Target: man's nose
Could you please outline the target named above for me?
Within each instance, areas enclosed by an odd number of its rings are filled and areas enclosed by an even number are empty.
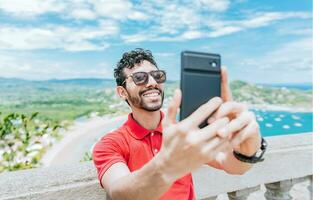
[[[153,77],[149,74],[148,81],[146,85],[146,87],[156,86],[158,84]]]

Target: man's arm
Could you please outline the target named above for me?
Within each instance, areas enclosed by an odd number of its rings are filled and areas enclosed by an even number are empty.
[[[217,120],[205,128],[199,129],[198,125],[216,110],[222,103],[221,98],[215,98],[203,105],[189,117],[178,123],[176,121],[176,114],[180,104],[181,95],[180,91],[176,91],[173,99],[169,106],[168,111],[163,121],[163,140],[161,150],[156,156],[140,169],[131,173],[124,163],[117,163],[111,166],[105,173],[102,178],[102,183],[105,189],[111,198],[120,200],[135,199],[158,199],[166,191],[167,191],[174,181],[186,174],[198,168],[204,163],[211,161],[219,151],[223,151],[227,144],[227,140],[216,137],[216,132],[230,122],[227,118],[222,118]]]
[[[166,191],[167,191],[171,184],[164,181],[154,161],[151,161],[142,167],[141,169],[131,173],[128,168],[124,163],[117,163],[111,166],[106,172],[103,176],[101,182],[109,197],[113,199],[156,199]]]

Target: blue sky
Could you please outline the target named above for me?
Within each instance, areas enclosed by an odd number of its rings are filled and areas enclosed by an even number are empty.
[[[14,77],[39,80],[55,78],[59,79],[84,77],[113,78],[113,69],[123,52],[139,47],[150,49],[153,53],[160,67],[167,71],[169,79],[178,80],[180,76],[180,52],[184,50],[192,50],[222,54],[222,64],[228,69],[231,80],[238,79],[254,83],[295,83],[312,82],[312,0],[261,1],[253,0],[204,0],[182,1],[96,0],[74,0],[70,1],[50,0],[0,0],[0,77]]]

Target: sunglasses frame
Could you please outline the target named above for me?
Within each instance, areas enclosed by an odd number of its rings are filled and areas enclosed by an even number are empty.
[[[133,81],[137,86],[141,86],[147,84],[149,80],[149,75],[159,84],[161,84],[165,82],[166,80],[166,72],[163,70],[153,70],[155,71],[145,72],[136,72],[128,75],[122,83],[121,85],[123,85],[129,77],[131,77]],[[148,74],[148,78],[146,78],[146,80],[141,84],[137,84],[134,80],[133,75],[137,73],[143,73]],[[158,82],[152,75],[151,73],[156,72],[156,71],[160,71],[164,73],[165,77],[164,81],[159,83]]]

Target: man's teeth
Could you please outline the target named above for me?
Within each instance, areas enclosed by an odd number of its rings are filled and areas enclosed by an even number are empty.
[[[154,96],[158,96],[160,94],[156,92],[152,93],[144,94],[143,96],[151,97]]]

